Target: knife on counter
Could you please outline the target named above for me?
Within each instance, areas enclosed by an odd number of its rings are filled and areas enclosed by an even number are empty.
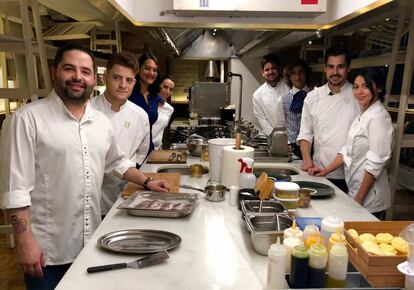
[[[169,258],[169,255],[167,251],[162,251],[160,252],[154,253],[138,259],[128,263],[120,263],[97,266],[89,267],[88,266],[87,271],[88,273],[92,273],[110,270],[120,269],[127,268],[131,268],[138,269],[146,267],[157,264]]]

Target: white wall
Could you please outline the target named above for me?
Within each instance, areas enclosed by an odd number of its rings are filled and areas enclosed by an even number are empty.
[[[245,65],[240,58],[231,58],[229,62],[229,71],[236,73],[240,73],[243,78],[242,101],[242,118],[249,121],[253,122],[254,118],[253,113],[252,102],[252,98],[254,91],[262,84],[256,79],[255,74]],[[236,104],[236,116],[238,116],[239,101],[240,89],[240,79],[237,77],[233,77],[231,88],[231,104]],[[258,59],[257,61],[257,69],[260,73],[260,64]]]

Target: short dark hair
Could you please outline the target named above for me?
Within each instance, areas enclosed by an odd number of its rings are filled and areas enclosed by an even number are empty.
[[[264,67],[267,63],[271,63],[277,66],[279,70],[280,66],[280,62],[279,59],[275,54],[271,53],[268,54],[262,57],[261,62],[261,67],[262,71]]]
[[[380,90],[378,94],[378,99],[382,102],[384,102],[385,90],[386,90],[385,85],[385,73],[379,68],[371,67],[367,67],[363,69],[358,73],[355,78],[359,76],[363,77],[364,80],[367,87],[371,93],[374,97],[375,98],[374,84]]]
[[[160,74],[159,65],[157,58],[151,53],[147,52],[143,54],[138,58],[139,68],[141,68],[142,67],[146,60],[150,59],[154,61],[156,63],[158,72],[155,81],[150,85],[148,89],[150,95],[157,95],[160,91],[160,83],[161,78]],[[139,79],[140,81],[139,72],[136,76],[137,83],[136,81],[135,87],[140,91],[140,84]]]
[[[175,82],[175,80],[172,76],[167,74],[167,75],[162,76],[160,80],[160,84],[162,84],[163,81],[167,79],[172,80],[170,81]]]
[[[352,59],[349,51],[347,47],[343,44],[339,44],[329,48],[326,50],[324,55],[325,61],[325,65],[327,65],[328,59],[331,56],[337,56],[344,55],[345,57],[346,62],[347,66],[349,66],[351,62]]]
[[[93,52],[89,49],[83,46],[76,44],[67,44],[59,48],[55,56],[53,65],[56,69],[62,60],[65,53],[69,51],[76,50],[83,52],[87,54],[91,57],[92,60],[94,73],[96,74],[97,70],[97,67],[95,58]]]
[[[126,52],[114,53],[108,60],[106,67],[107,71],[109,71],[115,64],[126,67],[132,69],[132,70],[135,75],[138,73],[139,68],[137,59],[132,53],[124,51]]]
[[[293,63],[289,64],[287,68],[288,70],[288,75],[289,77],[288,82],[290,86],[292,86],[292,82],[290,80],[290,76],[292,71],[294,67],[299,66],[301,66],[305,73],[306,83],[309,87],[312,71],[307,62],[303,59],[301,58],[297,58]]]

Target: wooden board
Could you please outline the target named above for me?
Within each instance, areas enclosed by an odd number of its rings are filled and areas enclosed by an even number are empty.
[[[150,164],[171,163],[175,164],[180,163],[184,163],[184,165],[187,161],[187,154],[185,150],[155,150],[150,153],[150,154],[146,162]],[[178,152],[181,156],[181,160],[177,160],[177,158],[172,159],[174,160],[169,160],[171,156],[173,153],[178,154]]]
[[[167,180],[171,187],[170,192],[179,192],[180,178],[180,173],[144,173],[146,176],[151,177],[155,179],[162,179]],[[128,182],[125,186],[122,192],[121,193],[124,198],[129,196],[137,191],[143,191],[147,190],[142,186],[134,183]]]
[[[398,271],[396,266],[407,259],[406,255],[400,253],[396,256],[380,256],[369,253],[350,235],[345,231],[345,235],[347,240],[349,259],[358,271],[361,272],[370,284],[375,287],[403,287],[405,282],[405,278],[403,274]],[[375,235],[379,233],[389,233],[397,237],[404,228],[414,221],[384,221],[382,222],[345,222],[345,230],[352,229],[355,229],[359,234],[366,233],[371,233]]]

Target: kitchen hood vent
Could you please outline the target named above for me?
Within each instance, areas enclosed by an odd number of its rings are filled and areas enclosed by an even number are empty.
[[[231,46],[225,41],[217,33],[214,37],[209,30],[205,30],[204,33],[199,36],[182,54],[182,59],[207,60],[228,60],[231,56]]]
[[[213,81],[220,78],[218,71],[217,65],[215,61],[213,60],[209,60],[206,65],[205,72],[205,76],[207,80],[213,80]]]
[[[174,0],[173,5],[176,16],[200,16],[223,17],[316,17],[327,11],[327,0],[292,0],[288,1],[284,0],[246,0],[242,1],[226,0]]]

